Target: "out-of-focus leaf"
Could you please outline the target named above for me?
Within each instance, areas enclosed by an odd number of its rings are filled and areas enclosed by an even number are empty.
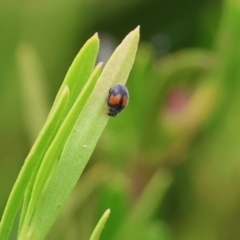
[[[90,238],[90,240],[98,240],[103,229],[108,217],[109,217],[110,211],[110,209],[107,209],[99,221],[94,230]]]
[[[17,54],[17,58],[19,65],[19,69],[21,74],[20,83],[20,88],[22,95],[22,103],[23,115],[30,142],[32,143],[35,139],[47,116],[48,112],[49,105],[48,98],[46,92],[46,86],[44,86],[44,81],[45,77],[38,58],[37,54],[35,50],[31,45],[27,44],[21,44],[18,49]]]
[[[135,239],[139,239],[142,233],[143,227],[149,222],[160,202],[171,181],[171,178],[169,174],[170,173],[158,171],[152,178],[149,183],[144,190],[138,201],[135,205],[133,209],[126,218],[126,219],[119,231],[115,234],[114,240],[121,240],[130,238]]]

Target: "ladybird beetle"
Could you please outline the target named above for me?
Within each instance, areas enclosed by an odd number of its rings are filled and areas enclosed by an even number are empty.
[[[116,84],[116,85],[111,88],[110,88],[108,97],[106,99],[108,107],[108,116],[112,116],[113,117],[117,115],[119,113],[127,106],[129,97],[128,91],[126,87],[121,84]]]

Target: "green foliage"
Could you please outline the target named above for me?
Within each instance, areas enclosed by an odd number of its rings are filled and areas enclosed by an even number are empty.
[[[47,156],[47,149],[58,147],[63,149],[49,166],[43,164],[39,173],[34,173],[25,193],[19,232],[24,234],[29,233],[39,225],[44,231],[33,236],[42,238],[49,229],[61,209],[61,212],[46,238],[50,240],[105,239],[122,240],[128,239],[171,240],[175,239],[186,240],[240,239],[239,193],[239,156],[240,114],[239,107],[240,11],[239,2],[235,0],[194,2],[192,7],[184,0],[180,2],[123,1],[117,0],[110,7],[103,2],[93,1],[90,6],[86,1],[68,3],[48,4],[42,3],[37,10],[32,11],[25,6],[21,9],[25,19],[23,26],[30,28],[32,16],[36,16],[36,22],[48,22],[54,15],[54,21],[39,29],[34,29],[31,43],[35,48],[25,44],[18,48],[18,58],[22,79],[31,79],[34,74],[42,76],[38,70],[46,71],[41,78],[19,82],[22,95],[18,99],[24,103],[16,110],[15,117],[24,111],[25,132],[32,137],[40,124],[31,117],[31,97],[42,106],[38,112],[40,120],[44,118],[44,109],[48,108],[44,94],[32,95],[28,92],[41,82],[41,89],[50,89],[49,96],[53,97],[52,93],[58,86],[57,80],[64,73],[73,53],[89,32],[102,30],[112,35],[103,35],[103,48],[115,43],[111,37],[120,37],[135,22],[141,22],[141,42],[127,85],[130,95],[129,105],[119,116],[110,119],[106,128],[102,133],[107,120],[105,99],[108,90],[115,82],[106,82],[100,87],[99,82],[107,81],[109,75],[122,79],[126,77],[126,73],[121,71],[129,61],[123,61],[115,65],[107,64],[96,83],[96,79],[101,70],[100,64],[89,72],[97,75],[88,75],[91,90],[82,92],[81,97],[84,108],[80,108],[79,119],[73,127],[75,132],[66,142],[60,137],[64,148],[48,144],[43,156]],[[51,127],[52,143],[67,118],[65,114],[75,106],[67,103],[71,90],[63,84],[47,122],[51,122],[56,111],[61,122]],[[0,91],[5,92],[15,101],[17,90],[10,95],[11,83],[4,82]],[[16,161],[24,156],[16,151],[16,145],[21,149],[25,149],[16,138],[15,150],[7,152],[16,154]],[[94,147],[92,158],[77,184],[75,184],[84,167]],[[16,198],[10,216],[14,216],[21,200]],[[100,126],[96,125],[93,131],[87,131],[87,126],[94,125],[95,118],[103,124]],[[105,225],[106,215],[101,218],[106,209],[111,209],[111,215]],[[84,159],[69,166],[69,161],[75,157]],[[52,39],[44,40],[44,31],[52,34]],[[12,128],[21,129],[15,122],[8,120]],[[11,180],[17,170],[12,169],[11,174],[4,178]],[[4,176],[4,170],[8,165],[2,164],[0,179]],[[97,146],[89,137],[98,138],[102,132]],[[6,161],[13,168],[11,156],[7,155]],[[51,189],[59,189],[57,198]],[[65,108],[59,108],[58,101],[62,101]],[[36,61],[32,58],[31,51],[35,52]],[[77,102],[78,90],[72,102]],[[40,33],[39,39],[35,38],[36,31]],[[37,192],[31,200],[32,190]],[[66,19],[65,23],[60,25],[61,19]],[[88,86],[82,83],[80,90]],[[91,117],[86,113],[91,108]],[[16,232],[15,222],[12,233]],[[54,48],[56,39],[60,40]],[[27,65],[33,70],[28,72]],[[63,32],[69,37],[63,38]],[[46,174],[42,182],[40,177]],[[33,211],[35,204],[38,210]],[[4,149],[5,141],[1,141]],[[18,136],[15,129],[14,136]]]
[[[105,211],[105,212],[99,221],[94,230],[90,238],[90,240],[98,240],[102,231],[103,228],[105,224],[108,217],[109,217],[110,211],[109,209]]]
[[[6,240],[23,197],[24,192],[26,191],[22,214],[20,221],[19,235],[19,239],[43,239],[46,235],[63,206],[82,172],[109,118],[104,110],[106,93],[108,89],[114,84],[119,83],[125,84],[133,64],[139,38],[139,27],[127,36],[113,54],[104,69],[100,77],[101,65],[97,65],[93,72],[93,69],[98,51],[99,42],[96,35],[89,40],[80,51],[70,68],[56,98],[55,102],[42,131],[36,141],[28,156],[11,194],[1,221],[0,230],[0,237]]]

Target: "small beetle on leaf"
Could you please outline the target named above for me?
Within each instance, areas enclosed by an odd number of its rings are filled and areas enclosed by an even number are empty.
[[[108,116],[115,116],[119,113],[127,106],[129,98],[129,94],[127,89],[124,85],[120,84],[116,84],[116,85],[111,88],[110,88],[108,97],[106,99],[108,107]]]

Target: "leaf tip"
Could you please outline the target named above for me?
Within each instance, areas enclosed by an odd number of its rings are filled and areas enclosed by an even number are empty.
[[[105,219],[105,222],[107,220],[111,212],[110,208],[106,209],[108,210],[105,210],[104,214],[102,215],[101,219]]]
[[[102,67],[104,63],[103,62],[99,62],[98,64],[97,62],[96,69],[97,67],[102,68]]]
[[[98,32],[96,32],[93,36],[93,38],[95,38],[99,39]]]
[[[139,25],[131,32],[137,32],[138,35],[140,31],[140,25]]]
[[[108,216],[110,215],[111,211],[111,209],[109,208],[105,211],[105,215]]]
[[[140,35],[140,25],[138,25],[135,29],[131,31],[129,35],[132,36],[132,37],[137,39],[137,41],[139,41]]]
[[[97,32],[89,39],[88,40],[86,43],[90,44],[94,43],[98,45],[99,45],[100,40],[99,39],[98,33]]]

